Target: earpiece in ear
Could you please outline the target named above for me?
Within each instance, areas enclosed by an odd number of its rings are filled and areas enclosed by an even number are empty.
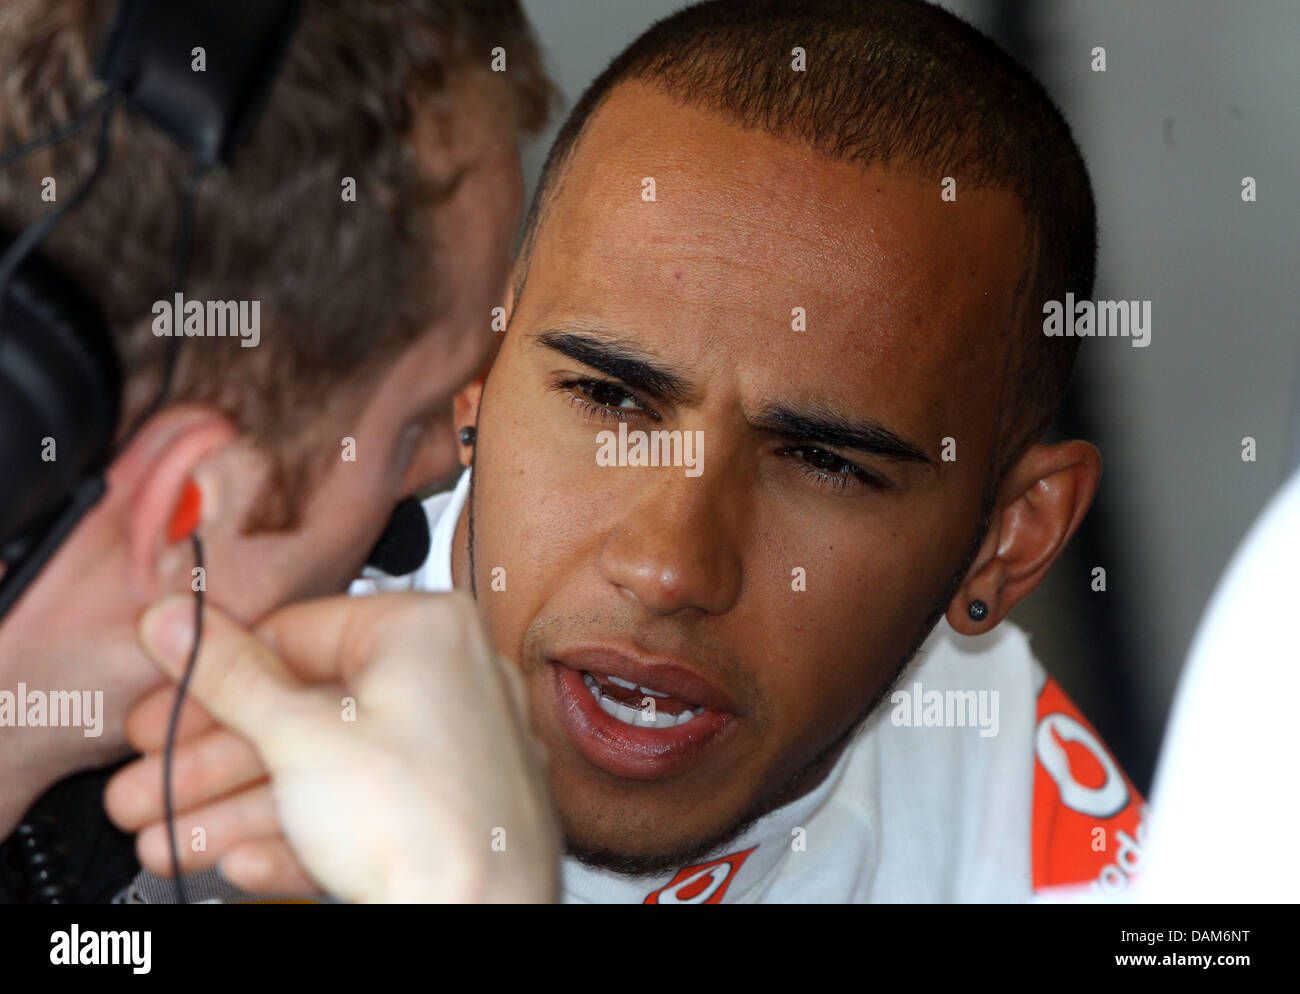
[[[201,514],[201,491],[192,479],[187,479],[168,527],[167,539],[170,544],[180,542],[191,536],[197,528]]]

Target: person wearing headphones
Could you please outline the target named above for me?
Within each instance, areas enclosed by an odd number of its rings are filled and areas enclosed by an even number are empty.
[[[12,0],[0,10],[0,438],[0,901],[99,901],[114,898],[137,871],[129,838],[110,829],[99,806],[105,768],[129,756],[125,713],[160,677],[135,637],[141,611],[167,593],[182,593],[192,619],[201,595],[216,639],[222,617],[249,626],[286,603],[342,590],[362,566],[398,502],[447,475],[456,462],[451,398],[483,364],[494,344],[493,309],[501,302],[523,196],[518,139],[543,124],[553,95],[528,25],[516,0],[230,4],[173,0]],[[530,740],[464,600],[423,597],[368,607],[365,624],[445,650],[445,670],[424,672],[423,699],[440,699],[438,679],[478,681],[480,710],[523,744]],[[461,775],[455,750],[386,756],[408,774],[408,797]],[[380,671],[359,728],[393,728],[416,698],[388,693]],[[526,752],[500,774],[527,798]],[[538,832],[547,831],[547,806],[534,796]]]

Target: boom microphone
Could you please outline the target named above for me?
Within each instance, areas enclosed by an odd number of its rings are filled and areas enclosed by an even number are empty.
[[[428,557],[431,545],[431,538],[427,518],[421,503],[416,497],[408,497],[397,505],[389,522],[367,559],[367,566],[377,569],[391,576],[402,576],[413,572],[419,568]]]

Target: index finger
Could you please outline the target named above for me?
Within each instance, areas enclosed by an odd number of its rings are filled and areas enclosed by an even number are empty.
[[[189,693],[217,720],[248,738],[264,751],[292,731],[287,726],[309,706],[294,678],[283,667],[270,647],[213,607],[205,612],[197,659],[189,682]],[[139,638],[148,653],[173,679],[182,677],[194,639],[194,618],[187,598],[176,594],[149,608],[139,622]]]

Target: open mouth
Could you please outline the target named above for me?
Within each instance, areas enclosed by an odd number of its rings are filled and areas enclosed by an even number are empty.
[[[667,693],[607,675],[583,672],[583,680],[593,697],[605,713],[626,724],[636,727],[667,729],[686,724],[704,712],[704,707],[692,707]]]
[[[740,720],[725,695],[698,675],[678,665],[646,662],[617,651],[597,649],[568,652],[552,660],[556,714],[572,745],[590,764],[621,778],[656,780],[678,775],[700,764],[720,749]]]

